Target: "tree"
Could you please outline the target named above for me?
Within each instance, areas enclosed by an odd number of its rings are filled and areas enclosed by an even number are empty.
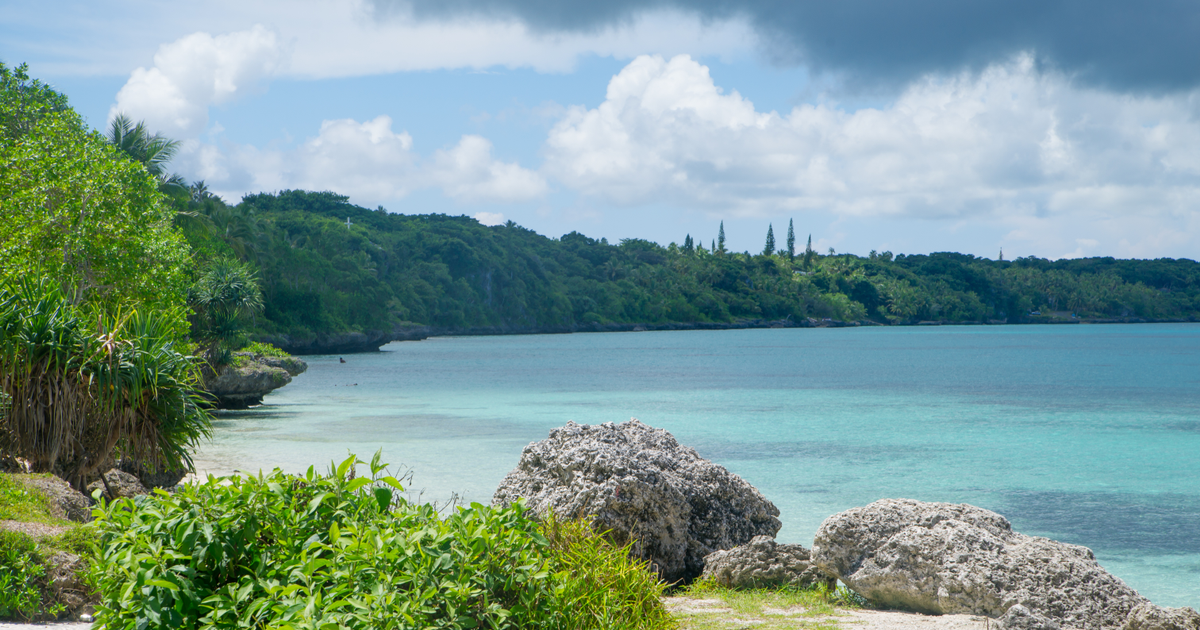
[[[811,233],[808,237],[803,263],[805,270],[810,270],[812,263],[815,252],[812,248],[812,244]]]
[[[229,363],[229,352],[242,341],[245,319],[260,312],[263,307],[263,296],[253,273],[248,266],[235,260],[220,258],[210,262],[189,293],[188,302],[195,312],[192,330],[193,338],[202,345],[208,368],[215,374],[221,366]]]
[[[775,252],[775,238],[773,232],[773,225],[769,224],[764,250],[762,255],[767,256],[772,256]]]
[[[726,239],[723,225],[723,221],[720,222],[718,237],[717,242],[717,251],[722,254],[726,253],[725,252],[725,243]]]
[[[106,312],[101,308],[75,305],[58,285],[46,279],[0,283],[0,391],[13,401],[8,415],[0,419],[0,454],[25,458],[36,472],[53,472],[81,491],[103,465],[110,465],[114,450],[152,468],[191,469],[190,448],[210,434],[211,418],[200,406],[198,364],[186,352],[180,323],[184,321],[180,307],[171,310],[132,308]]]
[[[151,175],[155,177],[163,188],[171,187],[187,189],[186,181],[178,175],[165,172],[165,166],[177,153],[180,145],[178,141],[168,139],[160,134],[150,134],[144,122],[140,121],[135,125],[124,113],[116,115],[110,125],[107,137],[108,142],[130,158],[142,164]]]
[[[689,233],[685,238],[682,250],[686,253],[690,254],[694,252],[694,243],[692,238]]]
[[[29,133],[43,117],[51,114],[71,111],[66,96],[59,93],[37,79],[31,79],[27,73],[28,68],[26,63],[11,69],[0,61],[0,140],[15,141]]]
[[[787,254],[790,261],[795,258],[795,236],[793,222],[790,218],[789,223],[787,237]]]

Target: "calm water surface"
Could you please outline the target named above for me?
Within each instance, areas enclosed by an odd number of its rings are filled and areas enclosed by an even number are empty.
[[[382,447],[385,460],[412,468],[414,489],[437,501],[456,493],[469,501],[487,502],[499,481],[516,464],[523,446],[570,420],[590,424],[638,419],[669,430],[682,442],[747,479],[782,510],[781,541],[809,544],[820,522],[833,513],[886,497],[970,503],[1005,514],[1019,531],[1091,547],[1102,564],[1159,605],[1200,605],[1200,325],[1154,325],[807,329],[624,333],[450,338],[390,344],[380,354],[306,357],[310,369],[255,410],[221,415],[213,442],[200,449],[197,466],[217,474],[278,466],[292,473],[355,453],[366,458]]]

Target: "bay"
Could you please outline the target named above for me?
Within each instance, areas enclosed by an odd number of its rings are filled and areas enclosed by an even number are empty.
[[[377,354],[306,357],[310,369],[252,411],[219,413],[214,439],[197,452],[197,469],[216,474],[280,467],[294,473],[354,454],[366,459],[381,448],[385,459],[412,472],[411,489],[425,500],[487,501],[503,476],[516,465],[522,448],[569,420],[590,424],[634,418],[672,432],[680,442],[747,479],[782,511],[780,541],[810,544],[820,522],[831,514],[885,497],[972,503],[1006,515],[1018,531],[1091,547],[1105,567],[1160,605],[1200,605],[1200,324],[1103,325],[742,330],[441,338],[390,344]]]

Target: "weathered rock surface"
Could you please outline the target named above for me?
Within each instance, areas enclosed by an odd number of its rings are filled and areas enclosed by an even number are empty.
[[[88,522],[92,520],[91,506],[92,502],[89,498],[73,488],[66,481],[54,476],[46,474],[31,475],[25,474],[19,474],[12,477],[31,489],[48,497],[52,513],[56,517],[76,522]]]
[[[749,543],[726,550],[715,551],[704,558],[703,578],[711,578],[724,587],[745,589],[764,588],[809,588],[822,583],[832,586],[832,580],[811,563],[809,550],[798,544],[779,544],[770,536],[756,536]]]
[[[1148,600],[1100,567],[1089,549],[1013,532],[1007,519],[993,512],[965,504],[929,503],[904,499],[885,499],[829,517],[819,526],[812,552],[812,561],[860,594],[881,605],[935,614],[964,613],[1000,617],[1019,604],[1026,610],[1014,611],[1005,622],[1021,628],[1051,628],[1051,622],[1065,628],[1120,629],[1131,610]]]
[[[109,489],[117,496],[109,498],[130,498],[148,493],[147,489],[142,485],[138,478],[131,474],[115,468],[103,474],[104,481],[98,479],[87,486],[89,494],[93,493],[98,489],[108,495]],[[107,488],[103,482],[107,481]]]
[[[667,581],[690,580],[701,574],[705,556],[717,550],[731,548],[760,535],[773,536],[781,526],[778,509],[750,484],[720,466],[701,458],[693,449],[680,445],[668,431],[649,427],[635,419],[623,424],[579,425],[572,422],[550,432],[548,439],[526,446],[517,467],[500,483],[492,502],[501,506],[526,497],[528,507],[540,515],[552,509],[556,516],[568,519],[590,517],[597,531],[608,530],[619,543],[634,539],[633,554],[648,561]]]
[[[206,381],[205,387],[208,392],[217,398],[217,407],[227,409],[243,409],[261,403],[263,396],[290,383],[292,377],[287,370],[258,363],[250,363],[239,367],[231,365],[224,366],[216,376]]]
[[[65,552],[58,552],[47,560],[49,571],[46,577],[48,590],[55,601],[62,604],[66,607],[66,612],[73,616],[81,608],[87,604],[91,598],[91,594],[83,579],[87,567],[78,555]]]
[[[135,476],[145,489],[160,488],[173,488],[185,477],[188,471],[181,469],[177,470],[163,469],[158,470],[130,458],[121,458],[117,467],[122,471]]]
[[[1200,630],[1200,613],[1190,607],[1178,608],[1161,607],[1150,603],[1144,603],[1133,609],[1126,619],[1123,630]]]

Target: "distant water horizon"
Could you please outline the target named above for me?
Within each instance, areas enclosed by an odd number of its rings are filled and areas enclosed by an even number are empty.
[[[1004,514],[1020,532],[1090,547],[1104,567],[1161,606],[1200,606],[1200,324],[1119,324],[1067,326],[905,327],[606,333],[439,338],[389,344],[379,353],[306,357],[310,370],[251,410],[219,413],[214,438],[196,453],[197,470],[217,474],[279,467],[290,472],[324,468],[352,452],[365,460],[382,448],[384,460],[412,471],[412,490],[424,500],[488,501],[500,480],[517,464],[522,448],[570,420],[583,424],[638,420],[671,431],[679,441],[748,480],[781,509],[779,540],[810,545],[821,520],[835,513],[886,497],[969,503]]]

